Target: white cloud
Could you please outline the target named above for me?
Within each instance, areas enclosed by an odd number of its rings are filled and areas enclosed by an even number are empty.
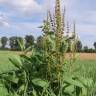
[[[0,27],[10,27],[10,24],[8,18],[3,14],[1,14],[0,17]]]
[[[42,6],[35,1],[37,0],[0,0],[0,4],[1,4],[7,8],[10,8],[10,10],[16,12],[18,15],[18,11],[20,15],[20,13],[24,15],[25,13],[25,15],[32,14],[43,13],[44,11],[44,10],[43,6]]]

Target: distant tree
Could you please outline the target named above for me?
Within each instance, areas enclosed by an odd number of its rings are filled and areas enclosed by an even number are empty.
[[[2,48],[6,48],[5,47],[7,44],[8,38],[6,37],[2,37],[1,40]]]
[[[89,48],[88,51],[88,53],[95,53],[95,50],[91,48]]]
[[[35,41],[34,36],[30,35],[26,35],[25,38],[25,47],[27,48],[34,45],[34,39]]]
[[[77,52],[81,52],[82,50],[82,42],[81,41],[77,41],[76,48],[77,46]]]
[[[43,38],[44,37],[40,36],[37,38],[36,47],[38,49],[42,49],[43,47]]]
[[[88,46],[84,46],[84,47],[83,51],[86,52],[88,52]]]
[[[12,36],[14,37],[10,37],[9,42],[9,43],[11,50],[18,51],[20,50],[20,47],[18,41],[19,39],[19,41],[23,39],[22,37],[18,37]]]
[[[95,44],[93,44],[96,51],[96,42],[93,43]]]
[[[10,37],[9,40],[9,45],[11,49],[11,50],[15,50],[16,48],[15,49],[16,41],[16,37]]]

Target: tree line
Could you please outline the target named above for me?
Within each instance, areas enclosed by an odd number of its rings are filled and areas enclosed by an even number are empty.
[[[7,50],[20,51],[20,49],[18,41],[24,40],[25,44],[26,49],[27,48],[32,45],[33,47],[35,39],[34,36],[30,35],[26,35],[25,38],[16,36],[13,36],[9,38],[4,36],[5,37],[1,37],[1,47],[0,48],[3,50]]]
[[[83,46],[82,42],[80,41],[78,41],[76,45],[77,47],[77,52],[80,52],[85,53],[83,52],[88,53],[96,53],[96,42],[93,43],[93,48],[89,48],[88,46]]]
[[[31,46],[33,46],[39,49],[42,49],[43,44],[42,43],[42,36],[37,37],[37,39],[35,39],[33,35],[27,35],[23,38],[24,37],[13,36],[9,38],[5,36],[0,38],[2,39],[0,40],[1,44],[0,49],[5,50],[11,50],[16,51],[20,51],[20,49],[19,45],[18,40],[21,41],[19,40],[24,40],[25,44],[24,42],[25,46],[25,48],[27,48]],[[91,53],[95,53],[96,51],[96,42],[93,43],[94,48],[88,48],[88,46],[83,46],[82,42],[79,40],[78,39],[76,46],[77,52],[82,52]]]

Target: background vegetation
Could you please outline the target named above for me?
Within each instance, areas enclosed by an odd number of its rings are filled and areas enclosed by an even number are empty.
[[[37,37],[37,39],[35,39],[35,37],[31,35],[26,35],[25,38],[21,37],[14,36],[9,38],[7,37],[1,37],[1,45],[0,49],[3,50],[9,50],[13,51],[11,50],[16,51],[20,51],[19,44],[18,43],[18,39],[21,40],[23,40],[25,44],[25,47],[28,48],[30,46],[36,46],[34,47],[38,46],[38,48],[42,47],[42,36]],[[88,48],[88,46],[84,46],[80,40],[79,39],[76,45],[77,47],[77,52],[81,52],[84,53],[82,52],[89,53],[96,53],[96,42],[93,43],[93,47],[95,48]]]

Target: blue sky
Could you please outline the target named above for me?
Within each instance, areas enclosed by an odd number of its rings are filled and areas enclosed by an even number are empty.
[[[39,28],[37,27],[41,25],[43,20],[45,17],[46,12],[47,8],[51,9],[51,12],[54,6],[54,1],[56,0],[0,0],[0,37],[3,36],[8,36],[8,37],[16,35],[19,36],[25,36],[27,34],[31,34],[35,36],[36,37],[40,35],[41,33]],[[84,45],[87,45],[91,47],[96,40],[96,0],[61,0],[62,2],[62,6],[65,6],[66,8],[66,20],[70,21],[70,31],[72,31],[72,25],[74,19],[76,22],[76,31],[79,36],[80,40],[82,41]]]

